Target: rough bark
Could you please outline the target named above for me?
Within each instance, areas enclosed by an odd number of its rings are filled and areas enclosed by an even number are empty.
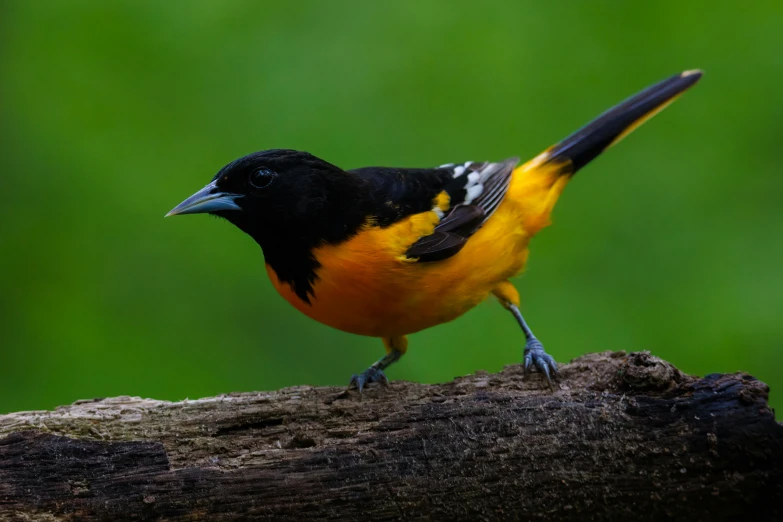
[[[480,373],[435,386],[394,381],[388,388],[373,384],[362,396],[335,388],[296,387],[268,393],[244,393],[176,403],[127,397],[83,401],[53,410],[0,415],[0,519],[5,520],[394,520],[783,520],[783,429],[767,405],[768,386],[746,374],[686,376],[668,363],[644,353],[604,353],[585,356],[563,366],[559,389],[552,394],[536,375],[524,379],[518,365],[496,374]]]

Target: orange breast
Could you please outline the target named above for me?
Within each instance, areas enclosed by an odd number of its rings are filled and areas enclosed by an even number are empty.
[[[408,334],[455,319],[485,299],[495,285],[519,273],[527,260],[529,237],[549,219],[541,216],[541,201],[552,193],[553,180],[543,183],[527,174],[519,176],[524,166],[516,170],[506,198],[486,224],[469,239],[463,249],[455,255],[442,261],[421,263],[406,259],[404,253],[418,238],[432,233],[439,219],[434,211],[416,214],[386,228],[368,226],[350,240],[337,245],[328,245],[317,248],[314,253],[321,266],[318,271],[311,305],[301,301],[286,283],[282,283],[268,264],[267,270],[273,284],[281,295],[300,311],[317,321],[350,333],[379,337],[392,337]]]

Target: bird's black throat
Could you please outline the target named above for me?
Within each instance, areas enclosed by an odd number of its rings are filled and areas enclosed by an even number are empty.
[[[253,238],[263,251],[265,261],[274,271],[281,282],[288,284],[300,299],[309,304],[315,295],[313,287],[318,277],[317,272],[321,265],[313,254],[316,248],[323,245],[340,243],[355,235],[373,214],[370,202],[371,196],[361,180],[347,174],[343,174],[330,179],[325,189],[325,194],[314,198],[312,194],[293,195],[275,204],[271,203],[262,212],[253,212],[251,208],[244,212],[220,212],[215,214],[226,219]]]

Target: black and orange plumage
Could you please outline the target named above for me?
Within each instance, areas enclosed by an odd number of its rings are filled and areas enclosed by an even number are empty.
[[[422,169],[375,167],[344,170],[305,152],[279,149],[254,153],[233,161],[220,170],[210,183],[167,214],[208,213],[223,217],[251,236],[262,248],[269,277],[279,293],[297,309],[319,322],[350,333],[383,338],[387,355],[351,380],[361,389],[366,383],[386,379],[383,370],[407,351],[406,335],[455,319],[492,294],[515,316],[525,334],[524,367],[536,367],[548,379],[558,370],[553,358],[545,351],[519,312],[519,294],[508,280],[522,271],[527,260],[529,240],[550,222],[550,214],[563,188],[577,171],[674,100],[700,79],[701,71],[688,71],[657,83],[606,112],[586,126],[519,167],[517,157],[499,162],[469,162]]]

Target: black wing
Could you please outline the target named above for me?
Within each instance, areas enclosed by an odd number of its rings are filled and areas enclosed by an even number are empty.
[[[420,262],[438,261],[449,257],[460,251],[470,236],[480,228],[499,206],[508,188],[513,169],[519,162],[519,158],[511,158],[500,163],[469,163],[454,166],[454,180],[465,181],[462,190],[461,199],[452,197],[450,212],[441,219],[433,234],[422,238],[412,245],[406,253],[407,257],[416,258]]]
[[[433,209],[433,199],[444,190],[449,196],[451,204],[432,234],[421,238],[408,249],[406,255],[420,262],[438,261],[456,254],[464,245],[470,236],[477,231],[499,206],[507,190],[513,169],[519,162],[518,157],[495,163],[481,163],[447,164],[434,169],[396,169],[371,167],[350,171],[366,179],[371,188],[378,212],[376,218],[380,226],[387,226],[411,214],[441,209]]]

